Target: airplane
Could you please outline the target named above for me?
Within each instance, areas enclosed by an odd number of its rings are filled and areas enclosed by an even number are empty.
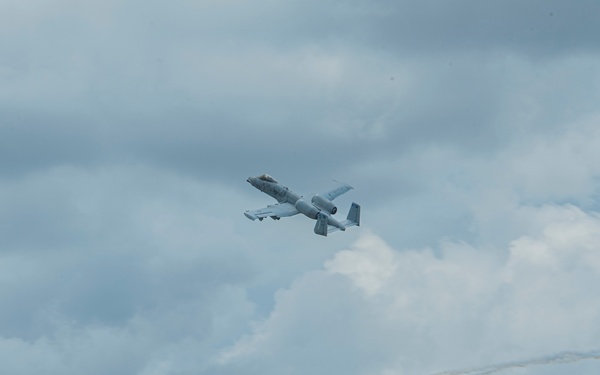
[[[257,220],[261,221],[266,217],[270,217],[275,220],[279,220],[282,217],[288,217],[301,213],[308,217],[317,221],[314,228],[314,232],[319,235],[326,236],[332,232],[339,231],[345,231],[347,227],[360,226],[360,205],[352,203],[348,214],[346,220],[338,221],[331,216],[337,213],[337,208],[332,201],[337,197],[354,188],[346,183],[336,188],[322,194],[316,194],[311,197],[309,201],[280,184],[272,177],[266,174],[256,177],[249,177],[247,180],[252,186],[276,199],[279,203],[255,210],[248,210],[243,214],[252,221]]]

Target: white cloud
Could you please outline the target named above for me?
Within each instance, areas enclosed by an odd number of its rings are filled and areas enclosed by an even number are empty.
[[[397,267],[394,261],[394,255],[392,250],[379,238],[373,235],[367,235],[360,238],[353,251],[346,251],[338,252],[333,260],[326,263],[324,268],[331,273],[337,273],[348,276],[353,282],[368,294],[375,294],[383,287],[396,271]]]
[[[290,373],[409,374],[425,374],[446,369],[470,367],[572,350],[596,350],[600,324],[600,293],[594,286],[600,281],[600,217],[594,213],[586,213],[573,206],[545,206],[537,209],[524,206],[533,224],[528,234],[515,239],[502,255],[460,243],[444,242],[439,245],[439,257],[429,249],[396,251],[374,234],[366,232],[351,249],[338,252],[326,263],[323,271],[307,273],[278,294],[276,305],[269,318],[258,326],[254,334],[244,338],[221,355],[223,366],[255,366],[265,374],[286,371]]]

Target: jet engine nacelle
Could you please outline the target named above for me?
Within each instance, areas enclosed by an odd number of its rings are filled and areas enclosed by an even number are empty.
[[[299,198],[295,205],[295,207],[299,212],[312,219],[316,219],[318,214],[319,214],[319,209],[311,204]]]
[[[331,214],[335,214],[337,212],[337,208],[332,201],[317,194],[312,197],[312,203],[320,209],[327,212]]]

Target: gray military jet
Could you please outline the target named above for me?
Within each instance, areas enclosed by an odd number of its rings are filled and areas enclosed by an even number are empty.
[[[360,225],[360,207],[357,203],[352,203],[346,220],[342,221],[338,221],[331,216],[337,213],[337,208],[332,200],[354,188],[346,183],[332,190],[322,194],[315,194],[310,198],[310,202],[280,184],[267,174],[256,177],[249,177],[247,180],[251,185],[263,192],[276,199],[279,203],[256,210],[249,210],[244,213],[245,216],[253,221],[257,219],[261,221],[266,217],[270,217],[275,220],[279,220],[282,217],[292,216],[301,213],[308,217],[317,221],[314,230],[315,233],[323,236],[327,236],[327,234],[338,230],[345,231],[346,228]]]

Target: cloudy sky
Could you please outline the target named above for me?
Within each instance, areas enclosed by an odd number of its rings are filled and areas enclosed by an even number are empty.
[[[600,370],[600,33],[599,1],[351,0],[312,1],[176,0],[167,2],[132,0],[1,0],[0,11],[0,372],[10,374],[86,375],[323,374],[377,375],[484,374],[520,375],[597,374]],[[313,222],[303,217],[253,223],[242,216],[243,210],[260,208],[272,201],[244,181],[265,171],[302,195],[329,190],[338,179],[356,187],[338,200],[342,217],[353,200],[362,205],[362,226],[324,238],[313,234]]]

